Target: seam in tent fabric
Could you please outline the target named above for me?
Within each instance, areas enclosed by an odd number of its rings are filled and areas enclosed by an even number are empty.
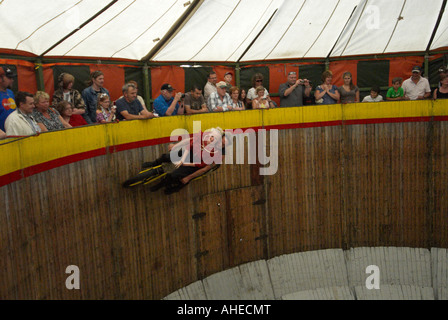
[[[168,12],[178,3],[176,2],[174,2],[166,11],[145,30],[133,40],[125,46],[115,52],[110,56],[113,57],[121,51],[128,47],[136,41],[152,28],[152,27],[164,17],[165,17]]]
[[[320,37],[326,29],[327,26],[333,17],[339,5],[341,0],[338,0],[338,1],[333,10],[333,11],[328,19],[326,23],[319,34],[309,48],[305,53],[303,57],[306,57],[308,53],[313,47],[319,39]]]
[[[254,26],[251,31],[247,33],[247,37],[242,40],[241,42],[234,51],[230,54],[226,60],[227,61],[235,54],[242,45],[245,42],[260,23],[263,18],[268,10],[269,10],[274,0],[271,0],[270,4],[269,5],[260,17],[256,24],[254,24]],[[237,60],[239,61],[245,56],[243,55]],[[247,50],[246,50],[242,52],[247,52]]]
[[[336,40],[333,46],[326,57],[326,59],[329,59],[337,45],[339,41],[343,35],[353,16],[353,15],[356,11],[358,7],[359,6],[355,6],[351,14],[348,18],[340,34]]]
[[[192,57],[187,61],[189,61],[193,59],[204,49],[219,32],[227,22],[233,14],[240,4],[241,2],[241,0],[239,0],[237,4],[233,9],[232,11],[221,26],[220,27],[215,33],[197,53]]]
[[[408,0],[404,0],[402,8],[400,12],[393,30],[392,31],[391,35],[383,51],[383,55],[385,53],[395,33],[397,27],[401,20],[400,19],[402,16],[402,14],[406,5],[407,1]]]
[[[270,54],[276,49],[278,45],[284,37],[288,31],[291,27],[294,22],[295,21],[302,10],[307,1],[308,0],[304,0],[304,1],[301,7],[295,16],[293,20],[289,25],[285,32],[284,33],[280,38],[272,49],[272,50],[268,52],[264,59],[267,59]]]
[[[346,51],[347,47],[350,43],[353,36],[355,32],[362,17],[367,6],[368,0],[365,0],[364,6],[362,9],[362,10],[354,27],[351,34],[346,43],[343,50],[341,52],[340,56],[343,56],[345,51]]]
[[[92,21],[103,12],[105,11],[117,2],[119,0],[115,0],[111,2],[106,6],[88,19],[84,22],[76,29],[74,30],[64,37],[57,42],[42,53],[41,56],[43,56],[55,48],[60,44],[69,38],[74,34],[83,28]]]
[[[100,27],[98,28],[87,36],[82,40],[80,41],[65,53],[63,56],[67,55],[68,53],[74,49],[83,42],[89,38],[94,34],[99,31],[108,24],[116,18],[122,13],[125,11],[134,4],[137,0],[133,0],[130,4],[123,9],[114,16]]]
[[[15,50],[18,50],[19,45],[28,39],[39,30],[52,21],[61,16],[72,9],[79,5],[83,0],[81,0],[79,1],[68,9],[55,16],[49,20],[47,21],[37,28],[29,35],[25,38],[18,42],[18,43],[16,46]]]

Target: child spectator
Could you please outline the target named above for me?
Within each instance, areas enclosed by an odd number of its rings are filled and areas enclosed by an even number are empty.
[[[370,95],[365,97],[362,102],[380,102],[384,101],[382,96],[378,94],[380,93],[380,91],[379,87],[375,86],[374,88],[373,86],[370,92]]]
[[[388,91],[386,96],[386,100],[389,101],[395,101],[404,100],[404,91],[402,87],[401,87],[403,79],[398,77],[392,80],[392,86]]]
[[[111,106],[111,102],[109,97],[108,95],[104,93],[105,94],[100,94],[98,97],[97,104],[98,102],[96,113],[97,113],[97,117],[96,119],[98,123],[100,123],[104,124],[109,122],[113,122],[115,119],[116,106]]]

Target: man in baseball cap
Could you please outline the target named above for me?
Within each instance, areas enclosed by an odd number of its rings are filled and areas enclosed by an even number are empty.
[[[425,99],[430,97],[431,93],[429,82],[427,79],[421,76],[421,70],[422,70],[420,66],[415,66],[412,70],[412,76],[408,79],[403,82],[402,87],[404,91],[404,95],[406,100],[420,100]]]
[[[173,96],[174,88],[170,84],[166,83],[161,86],[161,95],[154,100],[154,113],[158,114],[159,117],[184,114],[184,107],[181,100],[183,95],[179,92]]]
[[[232,105],[231,99],[230,95],[226,92],[227,88],[227,84],[225,81],[221,81],[216,84],[217,90],[217,92],[213,92],[210,96],[207,102],[207,108],[208,106],[210,112],[217,112],[228,111],[233,110]]]
[[[6,119],[16,108],[15,98],[14,94],[10,88],[11,87],[16,76],[11,69],[6,66],[2,66],[0,69],[0,130],[6,131],[4,126]]]
[[[11,69],[6,66],[2,66],[2,71],[0,71],[0,73],[3,71],[4,75],[9,78],[11,79],[15,79],[13,78],[17,77],[17,73],[16,75]]]

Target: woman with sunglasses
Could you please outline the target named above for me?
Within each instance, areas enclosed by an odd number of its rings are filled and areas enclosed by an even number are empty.
[[[262,86],[263,86],[263,82],[264,78],[262,74],[260,73],[256,73],[252,78],[252,88],[248,90],[247,97],[248,106],[252,106],[252,100],[258,98],[258,93],[257,95],[256,88]],[[270,95],[266,88],[262,97],[268,99],[266,98]]]

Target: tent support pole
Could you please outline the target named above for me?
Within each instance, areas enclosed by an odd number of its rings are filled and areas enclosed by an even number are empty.
[[[235,67],[235,74],[236,86],[241,89],[240,85],[241,87],[240,71],[241,70],[240,65],[238,62]]]
[[[45,91],[44,79],[43,70],[42,60],[38,59],[35,63],[35,70],[37,86],[38,91]]]
[[[151,99],[150,80],[150,76],[149,67],[146,62],[145,65],[143,67],[143,85],[144,89],[145,103],[147,107],[148,111],[152,111],[152,108],[150,103]]]

